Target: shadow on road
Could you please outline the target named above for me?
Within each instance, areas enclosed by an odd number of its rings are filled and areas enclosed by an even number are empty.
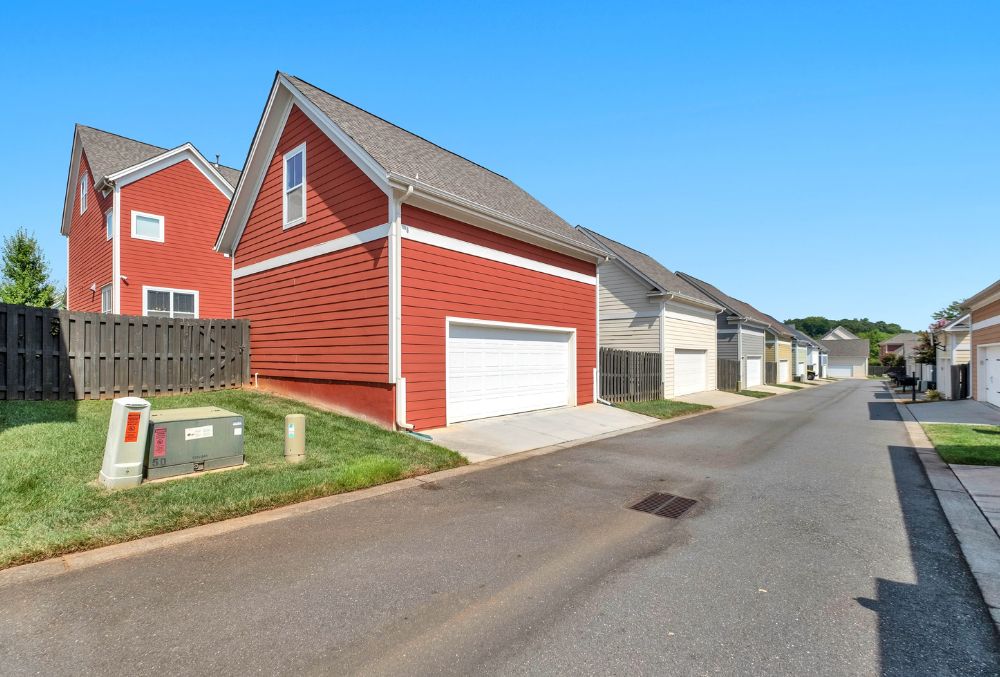
[[[938,675],[1000,675],[1000,650],[992,621],[955,538],[913,448],[889,445],[888,449],[909,544],[916,584],[876,578],[876,599],[858,598],[858,603],[878,614],[879,637],[882,675],[891,676]]]
[[[870,420],[877,421],[899,421],[901,420],[895,403],[891,402],[868,402]]]

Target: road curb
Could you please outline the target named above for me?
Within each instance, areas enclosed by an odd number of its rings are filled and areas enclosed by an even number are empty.
[[[1000,634],[1000,538],[965,487],[946,462],[942,460],[920,424],[906,406],[905,401],[898,398],[887,385],[886,390],[891,395],[914,448],[953,532],[958,540],[962,553],[993,619],[996,630]]]
[[[676,423],[771,399],[767,398],[758,399],[748,398],[748,400],[663,420],[657,420],[624,429],[497,457],[476,463],[426,474],[364,489],[304,501],[234,518],[68,554],[0,570],[0,589],[13,585],[38,581],[114,561],[200,540],[224,535],[241,529],[303,515],[341,505],[418,487],[451,478],[490,469],[598,441],[647,429]],[[789,390],[789,395],[800,391]]]

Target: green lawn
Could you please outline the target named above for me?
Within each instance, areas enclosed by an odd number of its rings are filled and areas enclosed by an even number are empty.
[[[691,413],[713,409],[712,406],[663,399],[643,402],[631,402],[618,404],[619,407],[637,413],[662,419],[667,419]]]
[[[792,390],[796,390],[803,389],[803,387],[798,385],[784,384],[771,384],[775,387],[778,387]]]
[[[348,491],[465,464],[460,455],[408,435],[388,431],[358,420],[313,408],[294,401],[256,392],[237,390],[151,398],[154,409],[215,405],[245,416],[245,468],[110,492],[93,484],[101,467],[111,401],[55,402],[0,401],[0,568],[229,518],[308,499]],[[286,413],[304,413],[307,418],[307,460],[296,466],[283,462],[283,419]]]
[[[1000,426],[944,424],[925,424],[924,428],[942,459],[947,463],[979,465],[1000,465]]]
[[[739,390],[737,394],[749,397],[758,398],[758,399],[772,396],[774,393],[762,391],[752,390]]]

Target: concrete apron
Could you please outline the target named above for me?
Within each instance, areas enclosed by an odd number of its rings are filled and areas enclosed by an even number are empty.
[[[892,394],[898,411],[931,485],[958,541],[964,557],[975,579],[997,629],[1000,633],[1000,537],[950,466],[941,459],[920,424],[911,413],[904,400],[898,398],[887,386],[886,391]]]

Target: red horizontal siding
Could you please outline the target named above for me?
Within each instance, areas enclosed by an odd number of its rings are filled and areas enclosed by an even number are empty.
[[[199,292],[199,317],[204,318],[227,318],[232,317],[231,260],[212,249],[230,201],[192,162],[185,160],[125,186],[120,190],[120,237],[121,273],[127,277],[121,288],[121,313],[141,315],[143,310],[142,286],[195,290]],[[131,238],[131,216],[133,210],[165,217],[164,243]]]
[[[577,399],[580,404],[592,401],[594,369],[596,365],[596,303],[594,286],[404,239],[402,265],[402,371],[407,380],[407,420],[418,429],[438,427],[446,424],[445,357],[446,347],[445,320],[447,316],[572,328],[577,330]],[[404,222],[411,225],[590,275],[596,275],[596,265],[574,259],[420,210],[407,211],[404,206]]]
[[[88,208],[82,216],[79,211],[79,179],[74,187],[68,253],[69,286],[68,291],[68,307],[72,310],[101,312],[101,288],[113,281],[113,243],[106,238],[105,213],[113,207],[113,193],[105,197],[93,189],[93,180],[85,154],[81,159],[78,176],[82,176],[85,171],[90,178],[87,186],[88,196],[87,200]],[[95,291],[89,289],[93,284]]]
[[[387,241],[383,239],[241,278],[235,280],[236,316],[251,320],[251,369],[265,376],[286,379],[336,380],[385,384],[388,380],[388,292]]]
[[[267,170],[236,252],[237,265],[246,265],[386,223],[388,219],[388,197],[318,128],[297,107],[293,107]],[[306,142],[306,183],[307,193],[306,222],[283,230],[283,154]]]
[[[392,427],[394,423],[394,389],[391,385],[345,381],[316,380],[303,376],[288,378],[260,378],[258,384],[261,389],[293,398],[371,421],[386,427]]]

